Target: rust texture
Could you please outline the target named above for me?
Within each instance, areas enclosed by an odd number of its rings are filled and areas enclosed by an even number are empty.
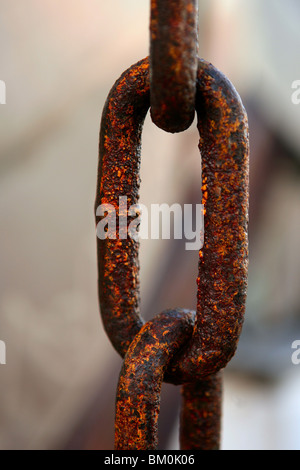
[[[195,105],[197,62],[197,51],[198,47],[197,36],[198,17],[197,12],[198,1],[194,0],[151,0],[150,40],[150,66],[151,116],[154,123],[163,130],[174,133],[187,129],[191,124],[194,117]]]
[[[197,82],[197,100],[198,124],[202,162],[202,190],[205,209],[205,228],[204,245],[199,254],[199,265],[197,314],[193,335],[184,351],[175,357],[168,371],[178,383],[194,381],[196,376],[200,379],[215,372],[224,367],[234,354],[242,327],[246,300],[248,261],[248,132],[246,114],[237,92],[223,74],[210,64],[199,59]],[[104,109],[100,140],[100,156],[96,208],[103,203],[114,204],[118,216],[119,196],[127,195],[128,206],[138,202],[141,137],[142,125],[149,106],[149,66],[147,58],[126,71],[113,88]],[[98,251],[99,290],[101,312],[105,327],[112,342],[122,357],[144,322],[139,314],[139,282],[138,243],[130,238],[126,240],[105,238],[97,241]]]
[[[219,450],[220,446],[221,426],[222,396],[222,376],[220,372],[200,381],[194,383],[182,385],[182,403],[180,421],[180,448],[183,450]]]
[[[181,347],[191,334],[194,322],[192,314],[182,310],[172,310],[163,312],[144,325],[131,344],[126,355],[123,367],[120,375],[117,395],[115,429],[115,450],[155,450],[157,446],[157,427],[160,403],[160,393],[165,371],[172,355]]]
[[[119,196],[128,196],[128,206],[138,203],[140,180],[139,176],[142,126],[149,107],[149,61],[145,59],[124,73],[116,83],[110,92],[103,110],[100,135],[99,158],[99,168],[95,209],[97,215],[97,209],[100,204],[112,204],[116,209],[117,222],[119,218]],[[138,255],[139,243],[128,237],[127,239],[113,239],[97,240],[99,288],[99,295],[102,317],[105,329],[114,346],[119,353],[123,357],[134,337],[140,329],[143,323],[139,311],[139,266]],[[117,233],[119,227],[117,223]]]
[[[205,212],[204,246],[199,253],[199,267],[196,321],[192,338],[185,351],[175,358],[169,369],[180,383],[194,381],[196,376],[200,379],[225,367],[235,353],[243,323],[245,310],[248,274],[248,223],[249,149],[248,124],[247,116],[239,96],[230,81],[212,65],[199,59],[197,79],[197,88],[196,109],[198,116],[198,128],[200,135],[199,147],[202,159],[202,200]]]
[[[159,393],[162,380],[175,384],[183,384],[183,399],[181,443],[185,448],[189,441],[194,448],[218,448],[220,421],[220,385],[218,372],[225,367],[235,353],[244,318],[247,284],[248,254],[248,135],[247,116],[238,94],[227,78],[212,65],[199,58],[198,63],[196,105],[202,163],[202,199],[205,209],[205,228],[204,245],[199,254],[197,313],[180,311],[180,321],[174,323],[174,336],[170,329],[165,335],[164,315],[145,325],[139,313],[139,283],[138,242],[131,239],[97,239],[100,307],[104,326],[115,348],[123,357],[127,353],[119,384],[116,419],[116,448],[144,448],[145,442],[152,446],[156,446],[156,429],[159,406]],[[114,204],[118,216],[119,196],[127,196],[129,206],[138,202],[140,181],[139,176],[142,126],[150,104],[149,61],[144,59],[126,71],[112,88],[104,109],[101,128],[99,169],[95,210],[101,204]],[[144,359],[149,353],[149,361]]]

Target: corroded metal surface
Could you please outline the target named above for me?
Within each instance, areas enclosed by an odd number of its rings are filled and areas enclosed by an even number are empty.
[[[197,79],[197,92],[196,109],[198,116],[198,128],[200,135],[200,148],[202,160],[202,202],[205,209],[205,224],[204,245],[199,254],[199,265],[197,309],[196,321],[193,336],[185,352],[175,358],[169,369],[177,378],[180,383],[192,381],[197,377],[201,378],[216,372],[227,365],[235,353],[244,320],[248,275],[248,223],[249,149],[248,124],[247,116],[239,96],[230,81],[219,71],[209,63],[199,59]]]
[[[234,354],[242,326],[246,300],[248,257],[248,131],[246,114],[238,95],[228,80],[210,64],[199,59],[197,82],[197,100],[196,104],[202,161],[202,179],[203,203],[205,207],[205,230],[204,245],[199,254],[198,300],[196,321],[193,334],[185,351],[175,357],[168,371],[174,383],[194,382],[196,376],[200,379],[215,372],[224,367]],[[117,81],[110,94],[103,113],[100,143],[100,158],[96,208],[103,203],[114,204],[118,216],[119,196],[127,195],[128,206],[138,202],[141,135],[142,127],[149,104],[149,64],[147,58],[131,68]],[[99,292],[102,316],[106,330],[115,347],[123,355],[144,322],[139,315],[139,282],[138,243],[130,238],[124,240],[107,238],[98,242]]]
[[[144,325],[131,344],[125,358],[124,364],[120,375],[117,395],[115,429],[115,450],[155,450],[157,446],[157,428],[160,403],[160,393],[165,371],[172,356],[191,335],[194,321],[191,313],[181,310],[171,310],[162,313]]]
[[[197,27],[198,23],[197,8],[197,0],[151,0],[150,42],[150,63],[151,117],[157,126],[169,132],[179,132],[188,128],[193,121],[195,110],[196,79],[197,67]]]
[[[219,450],[220,446],[221,428],[222,396],[222,376],[220,372],[200,381],[194,383],[182,385],[182,401],[180,420],[180,448],[183,450]]]
[[[100,135],[99,160],[99,168],[95,209],[101,204],[111,203],[116,209],[117,222],[119,219],[119,196],[128,196],[128,206],[138,203],[140,180],[139,172],[140,166],[141,136],[143,123],[150,104],[149,97],[149,62],[146,58],[124,73],[116,83],[109,94],[103,111]],[[143,322],[139,314],[139,268],[138,255],[139,243],[130,238],[124,240],[107,238],[103,240],[97,239],[98,263],[98,282],[101,313],[105,329],[112,343],[121,356],[124,356],[131,342],[142,326]]]
[[[114,346],[123,357],[127,353],[119,384],[116,420],[116,440],[118,448],[145,448],[145,441],[153,449],[156,444],[156,427],[159,405],[159,393],[162,380],[177,384],[184,384],[181,441],[184,447],[191,445],[195,448],[218,448],[220,420],[220,382],[216,374],[225,367],[235,353],[244,318],[247,283],[248,255],[248,135],[247,116],[237,92],[226,77],[208,62],[198,59],[196,106],[202,162],[202,190],[205,213],[205,228],[204,245],[199,254],[197,313],[180,311],[180,321],[174,324],[174,333],[169,331],[164,338],[165,324],[160,324],[164,315],[145,325],[139,313],[139,283],[138,242],[131,239],[107,238],[98,241],[99,298],[104,326]],[[101,204],[113,204],[119,217],[119,197],[127,195],[128,207],[138,202],[140,181],[139,175],[142,126],[150,104],[149,61],[145,58],[125,72],[112,88],[103,113],[100,140],[100,153],[96,208]],[[186,336],[186,321],[190,325]],[[149,362],[144,359],[149,352]],[[140,386],[144,392],[139,394]]]

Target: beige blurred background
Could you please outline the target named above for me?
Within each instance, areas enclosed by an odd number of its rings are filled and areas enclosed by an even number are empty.
[[[6,82],[6,104],[0,106],[0,216],[1,220],[0,339],[6,343],[7,365],[0,365],[0,449],[112,449],[115,393],[121,361],[104,333],[100,319],[97,294],[96,246],[93,208],[96,186],[98,140],[101,112],[110,88],[124,70],[149,53],[149,0],[53,0],[17,2],[0,0],[0,79]],[[250,202],[250,269],[246,322],[236,355],[224,373],[224,404],[222,449],[271,449],[300,449],[300,367],[292,364],[292,342],[300,339],[300,270],[299,245],[300,221],[300,107],[291,103],[292,81],[300,80],[299,45],[300,4],[298,0],[199,0],[199,55],[210,61],[228,76],[241,95],[249,115],[251,141]],[[183,134],[169,135],[156,128],[147,116],[143,137],[141,203],[200,202],[200,164],[196,124]],[[150,318],[163,309],[174,306],[195,308],[197,253],[186,251],[174,241],[152,241],[142,242],[141,257],[142,312],[145,318]],[[163,386],[160,422],[160,448],[178,449],[178,414],[180,397],[178,387]]]

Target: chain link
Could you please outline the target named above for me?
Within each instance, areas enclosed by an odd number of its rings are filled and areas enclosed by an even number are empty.
[[[154,123],[163,130],[173,133],[183,131],[189,127],[193,121],[195,108],[198,38],[197,34],[198,18],[197,0],[151,0],[150,43],[150,86],[151,116]]]
[[[119,379],[116,408],[116,449],[155,449],[157,445],[157,425],[160,389],[163,381],[183,385],[180,440],[182,449],[218,449],[220,444],[221,394],[221,370],[228,364],[235,352],[243,324],[247,286],[248,254],[248,162],[249,152],[247,115],[238,94],[228,79],[211,64],[197,58],[196,91],[193,109],[197,112],[202,162],[202,200],[205,210],[205,228],[204,245],[199,254],[197,312],[179,309],[164,311],[146,324],[140,316],[139,267],[138,257],[139,241],[122,237],[97,239],[100,308],[104,327],[114,347],[125,360]],[[153,82],[151,88],[151,59],[146,58],[128,69],[114,85],[108,97],[103,111],[100,136],[98,181],[95,206],[96,224],[99,220],[98,207],[108,203],[114,207],[119,221],[119,197],[126,195],[128,207],[137,204],[139,199],[142,127],[151,102]]]

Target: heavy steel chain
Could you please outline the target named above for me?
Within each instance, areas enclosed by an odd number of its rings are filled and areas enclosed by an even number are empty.
[[[194,118],[195,108],[197,61],[197,48],[198,4],[196,0],[171,0],[167,1],[151,0],[150,43],[150,93],[151,115],[153,122],[159,127],[168,132],[182,132],[190,126]]]
[[[222,391],[222,370],[234,355],[242,328],[246,300],[248,261],[248,163],[249,152],[247,116],[239,95],[228,79],[210,63],[196,57],[195,19],[197,10],[195,1],[153,1],[151,21],[151,55],[129,68],[114,85],[106,101],[101,122],[97,192],[95,206],[96,224],[103,215],[103,207],[114,206],[118,221],[122,211],[127,212],[127,207],[119,207],[119,198],[126,195],[128,207],[137,204],[139,200],[141,139],[144,120],[150,106],[153,121],[163,128],[176,133],[191,124],[195,110],[197,114],[202,162],[202,202],[205,209],[204,244],[199,253],[199,266],[197,300],[197,312],[180,309],[166,310],[145,324],[140,315],[138,240],[121,236],[118,222],[116,226],[117,237],[105,236],[97,239],[100,309],[104,327],[114,347],[124,359],[118,385],[115,426],[115,450],[148,450],[157,448],[157,427],[161,386],[163,381],[182,386],[183,400],[181,414],[180,443],[181,449],[219,450]],[[169,43],[175,29],[176,47]],[[173,63],[164,56],[169,50]],[[167,93],[164,76],[170,81]],[[182,62],[186,51],[188,59]]]

